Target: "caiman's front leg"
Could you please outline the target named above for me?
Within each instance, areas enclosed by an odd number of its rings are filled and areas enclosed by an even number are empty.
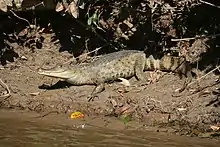
[[[98,95],[96,94],[100,93],[105,90],[105,83],[99,83],[101,84],[97,84],[96,86],[93,90],[91,94],[88,98],[88,100],[89,102],[94,100],[94,98]]]

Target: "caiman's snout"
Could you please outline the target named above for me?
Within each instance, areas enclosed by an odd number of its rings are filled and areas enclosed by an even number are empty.
[[[67,79],[65,78],[70,78],[72,76],[70,72],[66,70],[62,69],[50,70],[39,69],[38,72],[39,74],[52,77],[62,78]]]
[[[39,74],[52,73],[58,73],[65,72],[65,70],[61,69],[54,69],[56,70],[52,69],[54,70],[50,69],[46,70],[47,69],[39,69],[38,72]]]

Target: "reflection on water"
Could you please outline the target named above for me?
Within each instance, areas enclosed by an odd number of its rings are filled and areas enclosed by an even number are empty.
[[[174,147],[183,147],[194,146],[199,147],[218,146],[217,141],[206,139],[185,137],[181,136],[167,135],[159,133],[153,132],[124,131],[120,131],[105,129],[104,128],[92,127],[86,124],[85,128],[76,128],[70,125],[59,123],[60,124],[46,123],[42,123],[40,119],[21,118],[21,115],[15,115],[6,111],[0,111],[0,145],[4,147],[20,147],[29,146],[27,147],[44,146],[46,147],[55,146],[59,147],[64,146],[71,146],[82,147],[93,146],[97,147],[101,146],[116,147],[140,147],[144,146],[151,147],[149,146]]]

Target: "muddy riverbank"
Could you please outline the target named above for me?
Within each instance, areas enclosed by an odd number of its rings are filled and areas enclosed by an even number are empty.
[[[84,85],[86,86],[72,86],[57,79],[41,76],[36,71],[41,67],[48,67],[52,68],[56,65],[61,65],[72,60],[72,55],[66,52],[59,53],[58,47],[51,45],[45,45],[42,49],[32,52],[27,48],[17,48],[18,58],[14,58],[14,62],[8,62],[5,66],[0,68],[0,76],[2,80],[8,87],[10,91],[10,96],[5,95],[7,91],[5,86],[0,86],[1,95],[0,108],[10,108],[20,110],[33,111],[39,113],[42,117],[46,117],[53,115],[61,114],[69,117],[72,112],[80,111],[86,116],[106,119],[117,119],[131,127],[136,128],[147,128],[152,127],[161,128],[180,134],[195,136],[203,136],[203,134],[219,134],[218,130],[213,130],[212,126],[219,128],[220,117],[219,100],[218,98],[220,85],[218,76],[211,74],[198,83],[193,84],[187,89],[181,93],[174,92],[183,86],[184,81],[172,73],[165,73],[145,72],[146,78],[155,81],[145,86],[135,86],[137,80],[133,78],[129,80],[132,86],[126,87],[118,82],[110,83],[106,85],[106,89],[93,102],[88,102],[87,98],[93,90],[94,86]],[[160,77],[157,81],[155,77]]]

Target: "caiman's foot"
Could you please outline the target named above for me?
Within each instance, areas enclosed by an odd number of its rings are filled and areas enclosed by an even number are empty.
[[[88,102],[93,101],[94,101],[94,98],[97,97],[98,97],[97,94],[102,92],[103,90],[104,92],[105,87],[104,83],[100,83],[102,84],[97,84],[97,85],[94,89],[90,97],[88,97]]]
[[[135,84],[137,88],[138,87],[142,87],[146,86],[150,84],[150,82],[146,80],[141,80],[143,81],[137,81],[137,84]]]
[[[150,73],[149,77],[147,79],[145,78],[141,80],[138,81],[137,86],[140,87],[146,86],[150,84],[155,83],[158,81],[161,76],[162,75],[158,72],[154,71],[155,72]]]
[[[186,89],[192,80],[190,79],[185,79],[183,86],[180,88],[175,90],[175,92],[181,93],[182,92]]]
[[[147,80],[148,80],[149,84],[151,83],[155,83],[161,78],[162,74],[160,71],[156,70],[152,72],[150,72],[149,76]]]

